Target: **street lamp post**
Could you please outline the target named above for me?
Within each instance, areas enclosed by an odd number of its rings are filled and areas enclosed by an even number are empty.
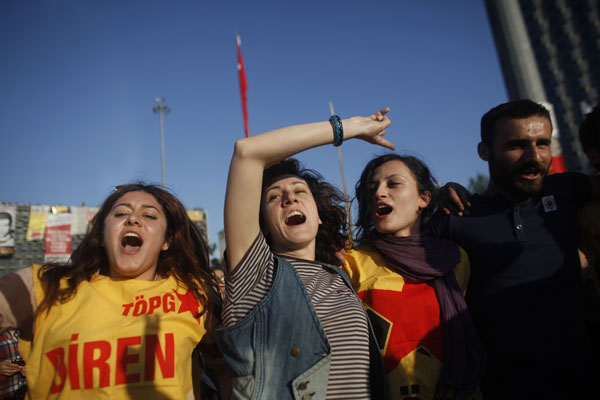
[[[166,189],[166,183],[165,160],[164,135],[164,119],[163,114],[169,114],[172,109],[164,104],[166,98],[157,97],[153,100],[159,104],[153,107],[153,112],[159,114],[160,118],[161,142],[161,154],[162,176],[162,187]]]

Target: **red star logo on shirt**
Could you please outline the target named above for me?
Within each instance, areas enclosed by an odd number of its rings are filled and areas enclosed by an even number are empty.
[[[385,346],[383,351],[386,374],[395,369],[400,362],[405,356],[421,346],[425,347],[430,353],[441,361],[443,357],[443,341],[438,301],[433,287],[421,282],[417,283],[406,279],[401,292],[378,289],[372,289],[358,293],[359,298],[370,306],[373,312],[369,315],[376,331],[380,330],[380,335],[377,335],[381,346]]]
[[[185,294],[181,294],[174,290],[173,290],[181,303],[178,312],[179,314],[188,311],[192,313],[196,320],[200,323],[200,319],[201,315],[199,311],[199,303],[198,301],[192,292],[188,290]]]

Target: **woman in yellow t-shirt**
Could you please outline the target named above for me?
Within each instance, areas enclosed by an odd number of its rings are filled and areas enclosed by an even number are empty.
[[[356,186],[359,214],[357,225],[360,245],[347,253],[344,267],[366,308],[377,333],[384,360],[388,386],[388,394],[390,399],[420,398],[424,399],[443,398],[471,398],[476,390],[484,367],[484,355],[462,294],[468,279],[468,259],[465,253],[453,242],[438,239],[428,231],[423,223],[434,208],[436,193],[436,184],[426,165],[416,157],[387,154],[375,158],[366,165]]]
[[[140,184],[131,184],[118,187],[103,203],[94,219],[90,230],[66,264],[50,264],[24,269],[0,279],[0,331],[13,327],[21,329],[23,339],[31,341],[31,348],[27,357],[27,376],[30,398],[157,398],[184,399],[192,392],[192,351],[207,333],[207,317],[212,304],[208,294],[213,281],[211,277],[206,243],[189,219],[182,203],[172,194],[156,186]]]

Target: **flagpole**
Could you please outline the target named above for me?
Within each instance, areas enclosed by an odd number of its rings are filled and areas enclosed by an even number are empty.
[[[166,188],[165,148],[164,141],[164,121],[163,114],[169,114],[172,109],[164,104],[165,98],[157,97],[153,100],[159,104],[153,107],[153,113],[159,113],[160,117],[161,142],[161,158],[162,180],[162,187]]]
[[[241,100],[242,106],[242,110],[244,122],[244,127],[245,137],[249,137],[248,118],[247,105],[247,101],[246,92],[248,87],[246,77],[244,65],[242,56],[241,47],[241,39],[238,33],[236,33],[237,60],[238,61],[237,66],[240,89]]]
[[[349,240],[352,245],[353,242],[353,230],[352,226],[353,226],[351,213],[351,209],[348,195],[342,159],[341,146],[337,146],[337,151],[342,181],[344,193],[344,199],[346,204],[349,229],[348,233],[349,235]],[[331,116],[335,114],[333,105],[331,100],[329,102],[330,112]]]

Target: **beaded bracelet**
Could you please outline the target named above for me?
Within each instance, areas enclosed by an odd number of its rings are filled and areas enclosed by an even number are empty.
[[[334,131],[334,140],[333,142],[334,146],[339,146],[343,143],[344,139],[343,128],[342,122],[339,116],[337,115],[332,115],[329,119],[333,127]]]

